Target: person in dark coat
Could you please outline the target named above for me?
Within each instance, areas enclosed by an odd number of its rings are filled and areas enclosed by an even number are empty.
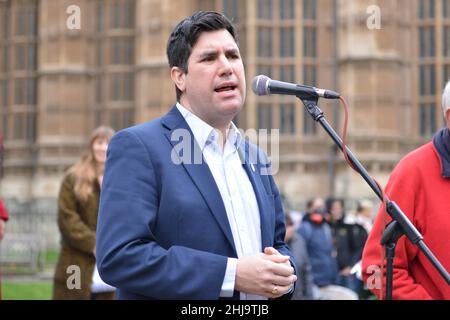
[[[354,265],[361,260],[362,254],[368,235],[363,226],[347,221],[344,206],[345,205],[343,199],[337,198],[328,198],[326,204],[327,210],[331,215],[331,222],[334,246],[336,251],[337,262],[339,273],[336,284],[347,287],[360,295],[362,288],[361,282],[351,273],[351,271]]]
[[[334,284],[337,277],[336,259],[333,256],[333,247],[331,229],[327,221],[329,221],[329,216],[326,212],[323,199],[319,198],[316,198],[308,201],[306,213],[299,227],[298,232],[303,238],[305,241],[309,257],[311,262],[314,284],[319,287],[323,287]]]
[[[312,269],[305,242],[301,235],[296,232],[294,223],[289,213],[287,213],[285,217],[286,223],[286,231],[285,240],[288,245],[297,265],[299,275],[296,282],[296,287],[291,300],[310,300],[314,299],[313,290],[314,284],[313,282]]]

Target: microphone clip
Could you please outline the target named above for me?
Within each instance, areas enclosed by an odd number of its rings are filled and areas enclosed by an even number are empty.
[[[315,121],[319,121],[320,118],[323,118],[323,111],[319,108],[317,104],[318,102],[318,98],[306,99],[302,99],[299,97],[298,97],[303,103],[308,113],[312,116]]]

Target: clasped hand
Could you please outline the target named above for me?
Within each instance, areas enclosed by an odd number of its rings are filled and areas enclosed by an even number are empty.
[[[235,289],[240,292],[259,295],[269,298],[277,298],[289,292],[298,277],[294,274],[294,268],[290,265],[289,256],[281,255],[277,250],[272,247],[265,247],[264,252],[255,255],[243,257],[238,259],[236,273]]]

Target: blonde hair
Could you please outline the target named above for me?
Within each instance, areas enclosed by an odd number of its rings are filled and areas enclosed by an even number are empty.
[[[93,144],[98,138],[105,139],[109,142],[115,132],[112,128],[104,126],[100,126],[93,131],[90,137],[89,142],[80,160],[68,170],[68,174],[73,174],[75,178],[75,182],[74,191],[77,198],[78,199],[83,202],[87,201],[88,197],[92,192],[99,172],[97,172],[97,162],[96,162],[93,150]]]

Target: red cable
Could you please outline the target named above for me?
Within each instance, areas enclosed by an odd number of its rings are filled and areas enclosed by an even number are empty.
[[[343,153],[347,163],[349,164],[352,169],[359,173],[361,172],[357,169],[354,165],[348,156],[346,144],[346,140],[348,120],[348,105],[344,97],[340,96],[339,99],[343,103],[344,109],[344,122],[342,136]],[[384,205],[383,220],[384,227],[383,230],[386,228],[387,222],[387,210],[386,212],[387,204],[387,197],[384,192],[383,189],[375,178],[371,177],[378,187],[381,193]],[[383,300],[383,292],[384,282],[383,284],[384,276],[385,250],[385,246],[383,246],[381,254],[381,279],[380,296],[380,300]]]

